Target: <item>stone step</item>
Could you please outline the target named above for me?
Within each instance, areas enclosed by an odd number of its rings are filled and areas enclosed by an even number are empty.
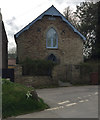
[[[72,86],[72,84],[68,82],[63,82],[59,80],[58,84],[59,82],[59,86],[63,87],[67,87]]]

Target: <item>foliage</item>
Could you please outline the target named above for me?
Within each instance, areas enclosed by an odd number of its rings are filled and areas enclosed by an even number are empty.
[[[67,19],[83,34],[86,38],[87,39],[84,43],[83,53],[86,58],[100,58],[100,40],[99,35],[100,34],[99,30],[100,32],[99,28],[100,30],[100,25],[98,21],[100,16],[100,9],[99,11],[100,5],[100,1],[96,3],[90,2],[81,2],[79,6],[78,4],[76,7],[76,12],[72,12],[72,10],[68,7],[64,10],[64,14]]]
[[[12,53],[9,53],[8,56],[8,58],[16,58],[16,54]]]
[[[27,99],[31,96],[33,95],[29,92],[31,91],[27,91],[26,95],[27,97]]]
[[[38,75],[42,75],[40,76],[45,75],[51,75],[51,72],[55,64],[54,62],[45,60],[33,60],[29,58],[27,58],[20,64],[22,64],[23,70],[23,75],[33,75],[31,76]]]
[[[75,85],[90,85],[92,83],[91,78],[92,73],[97,73],[98,71],[98,64],[89,62],[84,63],[80,64],[80,67],[79,72],[80,76],[77,78],[72,80],[72,84]]]
[[[16,54],[16,47],[13,47],[9,49],[8,53],[11,54]]]
[[[38,101],[32,98],[31,96],[27,99],[26,95],[27,91],[33,90],[33,88],[28,88],[25,86],[19,84],[13,83],[9,81],[5,80],[3,80],[2,91],[2,112],[3,118],[14,116],[22,114],[31,113],[29,112],[39,111],[47,108],[48,106],[44,103],[42,99],[38,98],[40,99]]]
[[[80,66],[81,70],[80,68],[81,74],[88,75],[90,73],[95,71],[94,66],[90,64],[86,63],[81,64],[81,68]]]
[[[76,16],[78,19],[79,24],[79,28],[78,28],[79,30],[87,39],[84,46],[84,55],[89,57],[91,56],[93,52],[92,53],[93,47],[93,46],[96,42],[96,39],[97,35],[96,37],[97,30],[98,14],[98,3],[95,3],[95,4],[92,2],[82,2],[78,7],[77,5],[76,13],[75,11]]]
[[[78,28],[78,22],[74,13],[70,7],[68,5],[68,7],[64,9],[63,13],[65,17],[71,24],[77,28]]]
[[[91,58],[93,59],[97,59],[100,60],[100,1],[96,3],[97,8],[98,6],[98,12],[97,10],[98,16],[98,22],[96,32],[96,40],[94,46],[93,44],[92,54]]]
[[[11,58],[16,59],[16,48],[14,47],[8,50],[8,58]]]

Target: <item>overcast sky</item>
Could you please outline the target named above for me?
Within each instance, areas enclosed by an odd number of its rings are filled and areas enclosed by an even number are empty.
[[[46,10],[52,5],[54,5],[63,15],[63,10],[69,5],[72,10],[76,10],[74,9],[77,7],[75,6],[81,4],[79,3],[87,0],[1,0],[0,3],[1,12],[2,14],[5,27],[8,39],[8,44],[9,49],[16,46],[14,38],[14,34],[16,33],[37,17]]]

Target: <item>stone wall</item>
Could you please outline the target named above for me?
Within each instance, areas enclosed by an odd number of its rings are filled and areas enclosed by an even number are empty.
[[[55,81],[58,82],[59,80],[66,81],[66,66],[64,65],[57,65],[57,67],[56,65],[52,71],[52,76]]]
[[[16,65],[15,70],[15,82],[18,83],[28,86],[31,86],[37,88],[37,87],[41,87],[46,86],[44,87],[52,85],[57,85],[57,82],[53,80],[50,76],[23,76],[22,73],[22,67],[20,65]]]
[[[36,88],[39,87],[54,85],[59,85],[59,81],[61,81],[65,83],[78,84],[88,84],[97,83],[98,76],[94,77],[97,79],[93,81],[91,80],[95,78],[92,77],[94,72],[97,76],[98,72],[98,67],[96,66],[92,66],[92,70],[89,66],[85,66],[85,67],[81,65],[75,65],[69,64],[71,65],[57,65],[53,68],[52,73],[52,77],[48,76],[22,76],[22,67],[19,65],[18,64],[15,68],[15,82],[23,84],[27,86],[32,86]]]
[[[45,16],[40,20],[39,20],[32,25],[29,29],[20,34],[18,38],[16,38],[17,47],[17,51],[19,62],[23,60],[27,57],[31,58],[32,59],[46,59],[50,54],[54,54],[57,58],[58,59],[60,64],[62,65],[69,64],[80,64],[78,63],[83,62],[83,41],[80,37],[80,36],[75,33],[60,17],[55,17],[55,20],[51,20],[47,19],[51,16]],[[46,48],[46,34],[47,32],[52,26],[56,31],[58,35],[58,47],[59,48],[55,49]]]
[[[29,87],[34,87],[36,88],[39,87],[37,88],[42,87],[46,86],[44,87],[52,85],[52,79],[50,77],[46,76],[22,76],[18,79],[15,79],[15,82],[18,83],[25,85]]]
[[[52,72],[53,79],[67,83],[76,84],[91,84],[94,83],[92,82],[97,83],[98,79],[97,81],[98,77],[98,67],[99,66],[90,64],[88,65],[77,65],[70,64],[66,65],[62,65],[64,66],[59,65],[55,67],[54,68]],[[95,78],[91,77],[95,74],[96,77]],[[91,80],[94,79],[94,81]]]

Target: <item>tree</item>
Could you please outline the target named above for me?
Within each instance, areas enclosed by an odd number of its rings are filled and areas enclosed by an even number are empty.
[[[11,54],[16,54],[16,47],[13,47],[9,49],[8,53]]]
[[[97,4],[99,3],[95,3],[95,4],[92,2],[83,2],[78,6],[76,6],[77,10],[76,8],[76,12],[74,12],[74,13],[78,19],[78,24],[79,24],[78,28],[79,30],[87,39],[84,46],[84,55],[89,57],[92,56],[94,47],[95,42],[96,44],[97,35],[96,37],[97,30],[98,14],[98,6]]]
[[[63,10],[65,11],[63,12],[65,17],[66,17],[67,20],[71,21],[73,19],[71,17],[72,11],[69,6]]]
[[[14,47],[10,49],[9,48],[8,54],[8,58],[16,58],[16,48]]]
[[[65,17],[71,24],[77,28],[78,28],[78,22],[76,17],[74,13],[69,6],[68,7],[64,9],[63,13]]]
[[[76,8],[76,12],[73,12],[70,8],[70,7],[65,8],[64,10],[64,14],[67,20],[73,24],[76,28],[77,29],[85,36],[87,40],[84,43],[83,53],[85,57],[92,58],[100,58],[100,40],[99,36],[100,32],[99,34],[100,25],[98,25],[98,21],[99,19],[100,21],[100,17],[98,20],[98,15],[99,17],[100,15],[100,10],[98,10],[98,9],[100,5],[100,1],[96,3],[90,2],[84,2],[80,3],[79,7],[77,4]]]
[[[92,55],[91,57],[95,59],[99,59],[100,61],[100,1],[96,3],[97,8],[98,6],[98,12],[97,10],[98,15],[98,19],[96,33],[96,40],[94,46],[93,44]]]

